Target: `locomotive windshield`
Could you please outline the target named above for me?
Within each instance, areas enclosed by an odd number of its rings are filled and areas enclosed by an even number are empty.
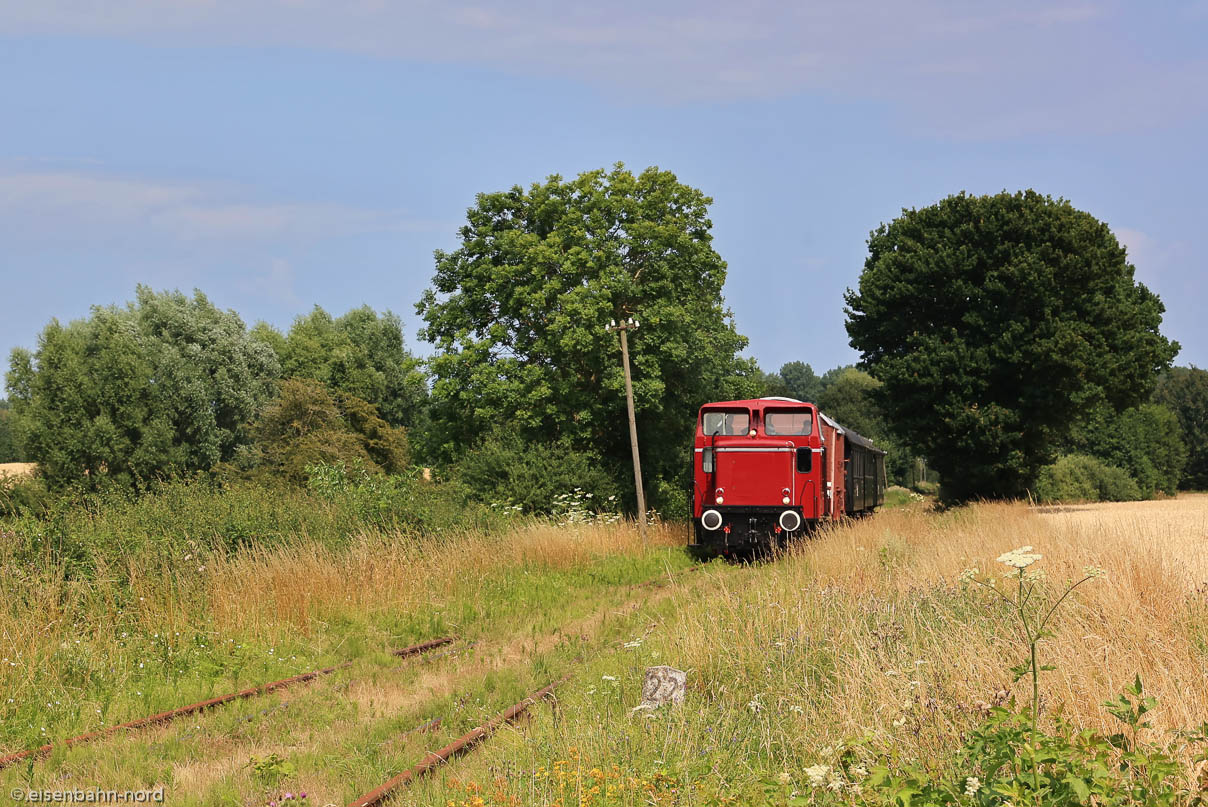
[[[702,426],[703,432],[706,436],[721,435],[746,435],[750,427],[750,416],[748,410],[733,410],[727,411],[716,410],[704,412],[702,416]]]
[[[795,410],[791,411],[767,412],[764,417],[764,429],[766,434],[779,436],[786,435],[809,435],[812,431],[813,422],[812,411],[808,410]]]

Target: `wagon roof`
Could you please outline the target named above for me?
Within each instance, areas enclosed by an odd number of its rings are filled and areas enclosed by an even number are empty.
[[[845,439],[849,442],[865,447],[869,449],[883,454],[888,453],[875,445],[871,439],[867,438],[848,428],[842,426],[833,419],[824,413],[819,412],[819,416],[829,425],[839,433],[844,435]]]

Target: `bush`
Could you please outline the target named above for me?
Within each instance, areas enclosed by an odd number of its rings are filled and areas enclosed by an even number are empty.
[[[378,528],[390,528],[413,534],[435,534],[454,529],[472,529],[485,530],[505,522],[511,513],[490,511],[487,507],[472,502],[457,485],[431,483],[422,479],[417,468],[406,474],[389,476],[369,471],[363,463],[355,461],[349,464],[321,463],[307,467],[309,490],[354,516],[361,523]]]
[[[348,394],[333,396],[321,382],[308,379],[294,378],[280,382],[277,395],[261,412],[252,430],[255,440],[252,450],[237,460],[237,464],[256,469],[258,475],[283,478],[295,484],[306,483],[311,465],[355,463],[372,472],[396,473],[406,469],[409,451],[405,432],[384,422],[372,404]]]
[[[1044,502],[1136,501],[1142,498],[1141,491],[1136,482],[1124,470],[1087,455],[1067,455],[1051,465],[1042,468],[1037,479],[1034,493],[1037,500]]]
[[[39,476],[0,475],[0,517],[35,515],[46,512],[55,498],[49,491],[43,478]]]
[[[40,568],[48,563],[62,563],[68,578],[89,579],[100,571],[120,579],[139,563],[164,562],[175,568],[184,554],[199,559],[247,547],[274,547],[305,540],[336,548],[361,534],[384,531],[402,536],[439,535],[464,529],[485,531],[508,525],[507,517],[475,503],[456,485],[427,483],[410,476],[389,476],[333,465],[324,484],[314,483],[311,490],[283,484],[273,485],[240,479],[224,483],[205,475],[155,484],[139,493],[112,481],[99,491],[83,492],[77,489],[60,495],[48,494],[40,480],[27,480],[14,489],[0,487],[0,531],[8,534],[0,543],[0,565],[11,562]]]
[[[524,512],[546,514],[554,512],[557,496],[579,488],[601,502],[620,494],[616,482],[595,453],[572,449],[566,442],[530,443],[515,434],[499,430],[493,433],[461,459],[453,470],[453,476],[484,502],[504,502],[520,506]]]

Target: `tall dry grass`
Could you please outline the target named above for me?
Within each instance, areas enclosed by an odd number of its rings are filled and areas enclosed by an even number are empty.
[[[1040,563],[1054,597],[1089,564],[1104,569],[1108,576],[1082,586],[1057,617],[1054,636],[1042,642],[1042,661],[1058,669],[1042,674],[1042,709],[1086,728],[1116,729],[1101,704],[1140,675],[1160,705],[1152,720],[1157,729],[1191,728],[1208,718],[1208,496],[1190,496],[1145,507],[1098,506],[1044,513],[1019,504],[985,504],[936,516],[921,509],[885,512],[871,519],[829,530],[801,544],[778,564],[751,570],[738,585],[721,579],[707,607],[684,610],[681,623],[664,637],[670,655],[708,672],[711,687],[740,670],[759,669],[764,696],[803,708],[803,718],[786,723],[780,742],[797,746],[800,737],[878,735],[887,741],[913,743],[924,753],[944,753],[959,730],[988,705],[1013,696],[1022,707],[1031,699],[1029,686],[1013,683],[1009,669],[1027,656],[1014,617],[992,593],[960,585],[961,571],[972,568],[998,575],[1010,571],[995,560],[1003,552],[1027,544],[1045,556]]]
[[[683,544],[682,527],[655,525],[645,546],[632,528],[623,524],[581,524],[566,528],[546,522],[522,522],[511,532],[417,537],[391,531],[365,532],[338,546],[302,539],[264,549],[222,550],[188,541],[170,554],[134,554],[121,569],[102,566],[93,578],[73,578],[47,549],[44,565],[0,562],[0,750],[98,728],[255,682],[282,678],[338,660],[373,654],[437,635],[500,630],[512,622],[522,627],[528,613],[576,586],[591,587],[593,578],[630,580],[636,568],[656,572],[667,547]]]
[[[740,568],[715,566],[686,578],[676,594],[678,611],[642,641],[597,658],[579,675],[579,687],[560,696],[558,719],[536,717],[525,735],[507,734],[453,775],[458,782],[432,782],[404,803],[463,803],[461,782],[490,782],[504,769],[516,782],[503,795],[533,804],[560,794],[538,771],[559,761],[573,772],[618,765],[624,776],[658,784],[657,772],[672,773],[671,782],[699,782],[721,794],[761,794],[764,783],[787,771],[799,785],[806,766],[835,760],[826,749],[852,739],[942,768],[993,705],[1029,706],[1029,680],[1014,681],[1010,668],[1028,658],[1013,614],[993,593],[961,583],[962,571],[973,567],[997,575],[1010,571],[995,559],[1004,552],[1029,544],[1045,557],[1029,570],[1044,569],[1053,597],[1092,564],[1108,574],[1077,589],[1055,620],[1055,635],[1041,642],[1041,661],[1057,668],[1042,674],[1041,696],[1046,725],[1058,714],[1075,726],[1114,732],[1121,726],[1101,705],[1140,675],[1159,703],[1149,736],[1190,766],[1192,753],[1172,731],[1197,727],[1208,715],[1208,496],[1189,496],[1141,507],[1095,506],[1044,512],[1019,504],[983,504],[936,515],[925,508],[894,510],[820,532],[775,562]],[[688,671],[688,708],[644,718],[633,714],[645,668],[666,663]],[[640,791],[617,802],[643,804]],[[570,783],[581,788],[593,784],[585,774]],[[683,803],[713,803],[704,796]]]
[[[271,640],[282,631],[307,633],[316,622],[343,611],[365,618],[381,612],[420,613],[432,608],[441,609],[454,598],[476,599],[487,605],[488,587],[501,571],[539,567],[544,571],[568,570],[609,557],[635,557],[647,549],[630,523],[564,526],[532,521],[503,536],[468,533],[452,537],[412,539],[390,534],[365,534],[347,548],[335,549],[312,543],[286,549],[241,552],[221,558],[209,567],[203,586],[217,628]],[[659,523],[649,530],[649,548],[683,546],[683,526]]]

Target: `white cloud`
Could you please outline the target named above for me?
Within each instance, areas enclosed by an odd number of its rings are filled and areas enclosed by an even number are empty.
[[[953,0],[888,1],[844,0],[786,3],[773,0],[672,0],[665,2],[564,3],[551,0],[517,0],[511,3],[278,0],[114,0],[83,4],[75,0],[0,0],[0,32],[19,34],[34,32],[114,36],[172,45],[225,44],[290,46],[346,51],[411,62],[468,63],[524,74],[581,79],[630,100],[719,101],[803,92],[831,92],[882,100],[898,107],[917,127],[979,137],[1043,131],[1097,132],[1150,126],[1206,111],[1205,94],[1187,91],[1208,82],[1208,62],[1197,53],[1180,61],[1177,52],[1150,56],[1162,43],[1147,41],[1126,14],[1146,14],[1176,26],[1189,15],[1158,6],[1130,11],[1127,6],[1071,0],[1018,0],[1014,3],[984,4]]]
[[[360,233],[426,230],[447,225],[408,218],[403,211],[369,209],[325,203],[256,201],[247,199],[247,190],[213,183],[177,183],[69,172],[28,172],[0,174],[0,233],[9,241],[35,240],[77,244],[154,239],[184,242],[207,241],[236,242],[257,241],[297,242]]]

